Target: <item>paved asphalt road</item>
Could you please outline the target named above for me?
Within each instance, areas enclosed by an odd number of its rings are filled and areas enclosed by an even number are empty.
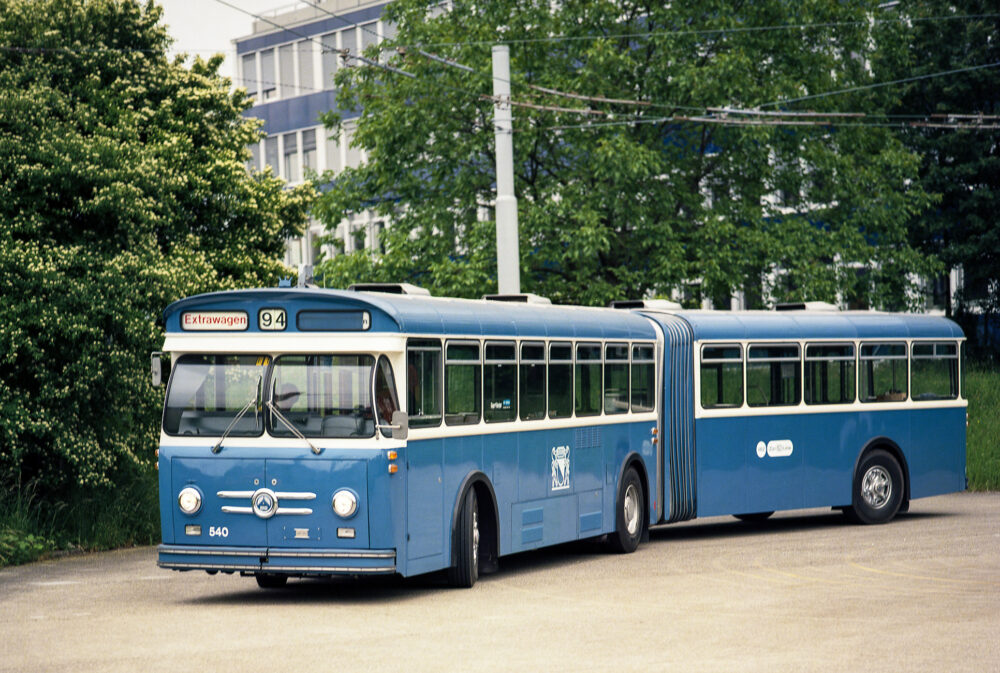
[[[484,578],[471,590],[450,590],[439,577],[291,582],[285,590],[262,591],[251,578],[158,570],[152,548],[78,556],[0,571],[0,671],[168,671],[178,673],[212,671],[551,671],[960,671],[1000,671],[1000,494],[961,494],[914,501],[910,513],[883,527],[846,525],[838,514],[819,509],[780,514],[765,524],[748,525],[723,517],[659,528],[635,555],[610,555],[588,542],[502,559],[500,573]]]

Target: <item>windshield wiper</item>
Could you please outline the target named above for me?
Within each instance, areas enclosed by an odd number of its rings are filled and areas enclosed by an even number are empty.
[[[258,376],[258,381],[255,387],[255,391],[253,396],[237,414],[224,432],[218,443],[211,448],[212,453],[220,453],[223,443],[237,423],[246,413],[253,404],[255,411],[255,427],[259,420],[258,412],[259,406],[259,401],[261,397],[262,380],[262,376]]]
[[[321,453],[321,449],[316,446],[288,420],[281,413],[276,406],[271,400],[267,400],[266,403],[268,407],[272,412],[292,433],[294,435],[308,444],[314,454],[318,455]]]

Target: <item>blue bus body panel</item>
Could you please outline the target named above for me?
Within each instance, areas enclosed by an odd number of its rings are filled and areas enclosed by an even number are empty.
[[[919,403],[908,409],[883,410],[873,405],[871,410],[815,413],[801,412],[760,416],[745,414],[694,419],[693,407],[675,405],[678,390],[670,388],[683,370],[669,351],[664,353],[664,441],[670,442],[676,428],[689,421],[694,423],[697,517],[825,506],[842,506],[851,504],[854,467],[863,449],[872,441],[884,437],[899,446],[909,481],[910,497],[914,498],[961,490],[965,487],[964,408],[920,408]],[[648,315],[670,332],[670,319],[681,319],[691,326],[695,340],[720,342],[751,340],[759,341],[792,339],[814,341],[849,339],[964,338],[960,328],[952,321],[936,316],[859,313],[746,312],[740,313],[681,311],[669,317],[653,312]],[[788,456],[758,458],[758,442],[789,441],[793,449]],[[668,473],[681,467],[665,462],[663,498],[677,500],[670,490],[678,476]],[[688,517],[672,517],[668,509],[663,520],[675,520]]]
[[[300,572],[304,574],[383,572],[398,572],[395,549],[403,547],[402,509],[404,484],[402,476],[388,474],[388,462],[383,451],[326,449],[319,457],[300,447],[269,448],[223,447],[221,455],[212,454],[209,447],[183,447],[164,444],[160,452],[161,495],[163,544],[159,550],[159,562],[163,567],[231,570]],[[278,513],[264,520],[249,511],[251,500],[246,494],[266,487],[278,494]],[[169,496],[190,485],[202,493],[202,507],[191,517],[180,512]],[[342,488],[350,489],[359,499],[358,511],[349,518],[341,518],[332,511],[332,493]],[[185,527],[193,524],[200,527],[200,535],[188,535]],[[351,529],[353,537],[338,536],[338,529]]]

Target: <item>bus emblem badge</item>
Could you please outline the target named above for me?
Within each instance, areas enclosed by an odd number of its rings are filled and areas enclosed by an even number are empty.
[[[271,518],[277,512],[277,498],[274,492],[269,489],[260,489],[254,493],[251,499],[251,503],[253,511],[259,518],[266,519]]]
[[[569,446],[558,446],[551,449],[551,460],[552,491],[563,490],[570,488],[570,450]]]

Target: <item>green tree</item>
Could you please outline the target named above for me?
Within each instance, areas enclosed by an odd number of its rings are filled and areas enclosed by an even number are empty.
[[[965,319],[978,312],[995,321],[1000,311],[1000,230],[995,221],[1000,208],[1000,133],[995,128],[959,130],[915,126],[900,134],[905,145],[923,157],[919,176],[925,190],[942,196],[937,207],[921,213],[911,221],[911,238],[916,246],[939,257],[947,268],[961,267],[964,272],[964,288],[959,292],[957,306],[947,302],[948,313]],[[1000,62],[1000,21],[995,14],[996,4],[979,0],[952,2],[925,0],[906,4],[906,12],[919,20],[914,22],[906,69],[908,77]],[[931,121],[977,126],[974,115],[1000,116],[1000,68],[993,67],[942,77],[923,79],[908,84],[900,97],[897,112],[912,115],[967,115],[955,118],[937,117]],[[980,15],[975,20],[941,20],[949,15]],[[988,127],[996,127],[995,118],[984,123]],[[983,345],[997,349],[998,344],[987,341]]]
[[[308,191],[285,191],[276,177],[246,172],[247,144],[259,137],[258,123],[240,116],[249,105],[244,92],[229,93],[230,83],[217,72],[221,56],[186,67],[181,59],[169,61],[160,8],[127,0],[0,0],[0,288],[0,484],[6,493],[26,487],[42,504],[73,501],[75,489],[102,489],[151,472],[163,394],[148,384],[149,354],[163,342],[157,320],[168,302],[199,291],[270,284],[289,271],[279,262],[285,238],[300,231],[310,199]]]
[[[752,108],[787,99],[876,82],[905,58],[906,29],[898,23],[872,23],[875,3],[806,1],[664,3],[629,0],[455,2],[450,12],[432,12],[432,0],[396,0],[385,12],[399,27],[395,40],[366,54],[416,76],[409,77],[359,63],[338,73],[340,110],[360,110],[353,141],[367,152],[367,164],[335,176],[314,210],[331,229],[349,212],[371,207],[393,222],[382,238],[387,252],[379,258],[360,252],[326,261],[320,268],[329,286],[360,280],[407,280],[444,294],[472,296],[496,289],[493,200],[494,162],[490,64],[490,44],[511,43],[512,100],[550,107],[588,107],[607,114],[589,115],[514,107],[515,186],[519,201],[522,288],[562,301],[601,305],[612,299],[666,293],[692,280],[701,280],[701,291],[718,298],[744,288],[749,296],[833,301],[839,295],[853,302],[893,307],[906,305],[911,276],[938,268],[908,243],[905,223],[931,201],[915,179],[920,158],[903,147],[890,131],[870,123],[827,126],[720,125],[696,120],[713,107]],[[890,100],[881,88],[813,99],[787,109],[883,111]],[[639,106],[549,96],[531,85],[595,96],[640,102]],[[474,68],[470,73],[427,59],[414,45]],[[337,132],[350,115],[332,111],[324,120]],[[822,25],[780,30],[744,30],[753,26]]]

